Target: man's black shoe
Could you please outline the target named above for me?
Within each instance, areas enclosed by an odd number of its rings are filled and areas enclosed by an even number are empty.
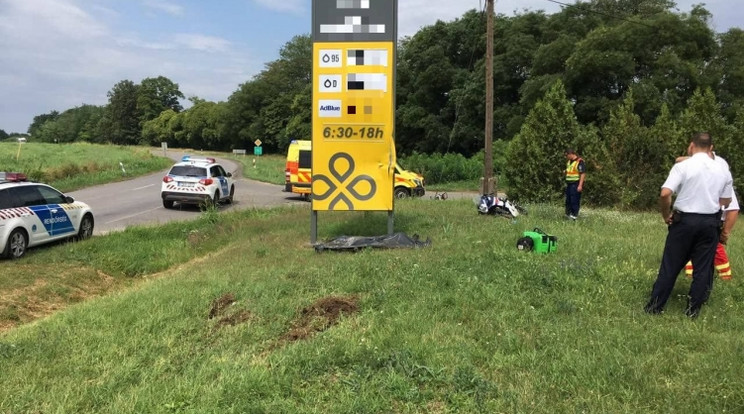
[[[694,319],[698,317],[700,313],[701,307],[702,306],[688,306],[684,312],[686,316],[692,319]]]
[[[649,314],[661,314],[663,311],[663,309],[659,308],[653,304],[650,303],[645,306],[644,307],[644,311]]]
[[[652,298],[644,307],[644,311],[647,313],[652,314],[660,314],[663,312],[663,308],[659,306],[658,307],[658,302],[656,299]]]

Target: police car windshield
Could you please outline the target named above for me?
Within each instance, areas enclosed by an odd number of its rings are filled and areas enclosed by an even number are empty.
[[[192,177],[207,177],[207,172],[206,168],[190,165],[185,165],[183,166],[173,166],[170,172],[170,175]]]

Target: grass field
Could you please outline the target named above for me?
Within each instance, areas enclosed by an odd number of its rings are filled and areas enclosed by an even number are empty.
[[[242,167],[242,175],[247,178],[271,183],[279,185],[284,185],[285,181],[285,174],[286,154],[268,154],[259,156],[249,155],[220,154],[219,156],[230,159],[239,163]]]
[[[317,253],[308,246],[309,220],[307,207],[223,213],[209,211],[197,221],[154,228],[135,228],[86,241],[32,250],[22,262],[0,262],[0,304],[13,303],[2,310],[6,326],[21,324],[0,334],[0,412],[153,413],[545,413],[744,412],[743,302],[744,236],[735,230],[729,247],[735,279],[716,283],[712,297],[697,321],[682,316],[689,280],[680,279],[664,315],[649,316],[641,311],[657,271],[666,230],[657,214],[585,209],[579,222],[564,221],[559,206],[532,205],[529,215],[516,221],[477,215],[470,200],[435,201],[428,198],[405,200],[396,204],[396,230],[432,239],[431,247],[412,250],[365,250],[354,253]],[[320,238],[342,235],[377,235],[386,231],[385,213],[320,213]],[[515,244],[522,231],[536,227],[559,237],[557,252],[548,255],[517,252]]]
[[[127,179],[167,168],[173,162],[165,158],[153,156],[150,149],[145,147],[135,147],[100,145],[84,143],[56,144],[35,143],[0,143],[0,171],[13,171],[24,172],[32,180],[47,183],[61,191],[66,192],[89,186]]]

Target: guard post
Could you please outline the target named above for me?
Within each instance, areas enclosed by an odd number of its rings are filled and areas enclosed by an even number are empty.
[[[312,0],[313,74],[311,243],[317,242],[317,225],[318,211],[388,211],[388,235],[393,233],[393,203],[394,173],[396,158],[394,140],[395,54],[397,38],[397,0]]]

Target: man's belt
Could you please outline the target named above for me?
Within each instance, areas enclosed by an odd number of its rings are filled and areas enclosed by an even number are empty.
[[[674,215],[685,216],[695,216],[703,218],[712,217],[716,217],[720,218],[722,214],[722,210],[715,213],[699,213],[685,212],[678,210],[674,210],[673,213]]]

